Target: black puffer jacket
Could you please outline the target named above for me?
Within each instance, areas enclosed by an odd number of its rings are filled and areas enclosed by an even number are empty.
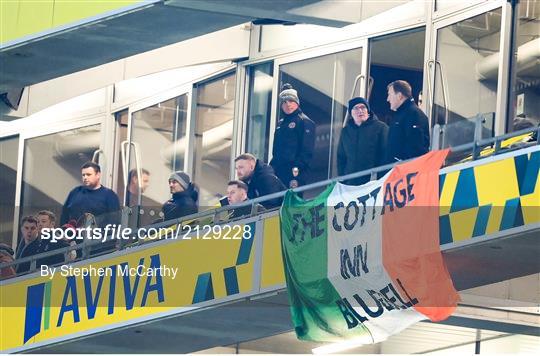
[[[429,122],[427,117],[415,103],[411,100],[406,100],[397,110],[394,114],[392,123],[389,128],[388,139],[388,162],[394,162],[398,160],[405,160],[423,155],[429,151],[430,139],[430,135]]]
[[[315,123],[310,119],[299,109],[288,115],[281,111],[282,116],[278,123],[274,134],[273,151],[273,157],[270,164],[274,169],[277,176],[281,179],[284,184],[288,186],[291,179],[293,179],[292,172],[293,167],[299,168],[300,180],[306,182],[315,146],[316,128]]]
[[[385,123],[379,121],[375,114],[371,114],[367,120],[359,126],[355,124],[353,119],[350,119],[342,130],[339,141],[337,155],[337,161],[338,175],[340,176],[362,171],[371,168],[380,166],[384,164],[386,159],[386,154],[388,127]],[[363,184],[370,180],[370,175],[348,180],[344,184],[357,185]]]
[[[178,218],[199,212],[197,203],[198,199],[198,188],[191,182],[188,187],[185,191],[180,192],[172,194],[172,199],[169,200],[163,205],[162,210],[164,214],[164,219],[165,221]]]
[[[272,167],[258,160],[257,160],[253,174],[247,183],[248,185],[248,198],[253,199],[259,197],[286,190],[286,188],[276,175],[275,175]],[[282,198],[266,201],[261,203],[267,210],[281,205],[282,201]]]

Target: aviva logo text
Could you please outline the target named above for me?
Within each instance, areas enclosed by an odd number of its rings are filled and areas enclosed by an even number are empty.
[[[63,322],[68,319],[76,323],[81,322],[81,316],[86,320],[95,319],[99,301],[106,306],[107,316],[111,317],[109,322],[117,322],[112,316],[117,308],[124,308],[128,311],[134,309],[136,299],[142,301],[137,306],[144,307],[147,303],[149,296],[154,295],[158,303],[164,302],[165,296],[162,277],[159,273],[155,274],[143,275],[136,274],[131,276],[121,272],[130,268],[128,261],[106,267],[113,273],[97,276],[84,275],[84,277],[66,276],[27,287],[24,332],[24,344],[39,333],[51,328],[51,320],[57,328],[62,326]],[[54,281],[54,288],[63,288],[62,299],[61,303],[55,302],[56,306],[60,306],[58,316],[52,319],[51,313],[52,307],[51,299]],[[149,269],[158,269],[161,265],[159,254],[149,256],[149,265],[145,265],[145,258],[140,258],[138,265],[130,266],[136,269],[142,267]],[[122,291],[119,300],[123,302],[121,306],[115,303],[117,291],[117,287]],[[103,288],[104,280],[108,281],[108,289]],[[77,291],[80,284],[79,291],[83,290],[84,294]]]

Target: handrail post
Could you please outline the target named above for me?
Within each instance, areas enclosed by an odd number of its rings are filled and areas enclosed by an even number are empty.
[[[218,210],[214,210],[213,214],[212,215],[212,220],[213,224],[218,224],[219,222],[219,215]]]
[[[85,236],[85,237],[82,243],[82,258],[83,260],[88,258],[90,254],[89,238],[86,233]]]
[[[433,123],[433,113],[434,99],[435,99],[433,90],[432,89],[431,80],[432,82],[431,73],[431,69],[435,62],[434,60],[428,60],[426,63],[426,70],[427,80],[428,88],[427,86],[428,91],[425,97],[426,97],[428,103],[426,106],[426,111]]]
[[[251,204],[250,217],[254,215],[257,211],[258,210],[256,208],[257,204],[252,202]]]
[[[441,126],[440,124],[436,124],[433,126],[432,133],[431,150],[437,150],[441,149],[441,137],[442,131]]]
[[[472,151],[472,160],[476,160],[479,156],[480,150],[478,143],[482,138],[482,118],[481,114],[477,114],[475,121],[474,139],[474,143]]]
[[[494,154],[497,154],[500,149],[501,149],[501,140],[496,139],[498,140],[495,141],[495,145]]]

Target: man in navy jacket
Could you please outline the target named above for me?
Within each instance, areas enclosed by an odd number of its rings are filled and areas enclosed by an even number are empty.
[[[75,188],[69,193],[63,207],[60,222],[61,226],[67,223],[71,220],[78,220],[87,213],[92,214],[96,219],[98,226],[103,227],[109,224],[119,224],[119,218],[120,206],[118,197],[115,192],[101,185],[101,170],[98,164],[91,162],[87,162],[81,167],[82,181],[82,185]]]
[[[402,80],[398,80],[389,84],[387,88],[388,92],[388,100],[391,110],[394,111],[393,120],[389,125],[388,142],[388,156],[387,161],[390,162],[405,160],[423,155],[429,151],[430,140],[429,131],[429,122],[427,117],[414,102],[412,95],[412,90],[410,84]]]
[[[316,125],[310,118],[303,113],[301,109],[297,91],[293,89],[289,83],[283,85],[282,90],[279,95],[281,116],[275,129],[271,165],[275,172],[275,174],[283,183],[286,187],[291,188],[306,184],[309,180],[310,169],[315,145],[316,133]]]

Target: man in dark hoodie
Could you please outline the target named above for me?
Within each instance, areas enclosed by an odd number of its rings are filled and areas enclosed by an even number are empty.
[[[429,151],[430,139],[430,134],[429,121],[427,117],[414,102],[412,95],[412,90],[410,84],[402,80],[398,80],[391,83],[387,86],[388,95],[387,100],[389,102],[391,110],[395,112],[393,116],[393,120],[390,125],[388,137],[388,162],[393,162],[405,160],[423,155]]]
[[[250,153],[245,153],[235,158],[235,167],[238,178],[248,185],[248,198],[252,199],[263,196],[286,190],[286,188],[280,180],[274,173],[274,170],[268,165],[262,162]],[[280,206],[282,202],[282,198],[278,198],[260,203],[267,209],[271,209]]]
[[[338,146],[337,157],[338,176],[349,174],[380,166],[384,164],[386,159],[386,151],[388,130],[388,126],[384,123],[378,120],[376,116],[370,109],[369,103],[363,98],[357,97],[350,100],[348,104],[348,110],[349,118],[344,127],[341,133]],[[360,185],[370,181],[370,176],[368,175],[344,181],[345,184],[354,185]]]
[[[162,213],[163,211],[165,221],[178,218],[189,215],[194,214],[198,212],[198,207],[197,203],[198,199],[198,189],[196,185],[192,183],[189,175],[180,170],[171,174],[169,178],[169,186],[172,198],[165,203],[162,208]]]
[[[310,164],[312,159],[315,143],[315,132],[316,128],[315,123],[304,114],[300,108],[299,100],[297,92],[290,84],[284,84],[279,95],[281,117],[278,122],[274,135],[272,155],[273,155],[270,165],[274,168],[276,176],[289,188],[293,188],[297,186],[305,184],[309,179]]]

